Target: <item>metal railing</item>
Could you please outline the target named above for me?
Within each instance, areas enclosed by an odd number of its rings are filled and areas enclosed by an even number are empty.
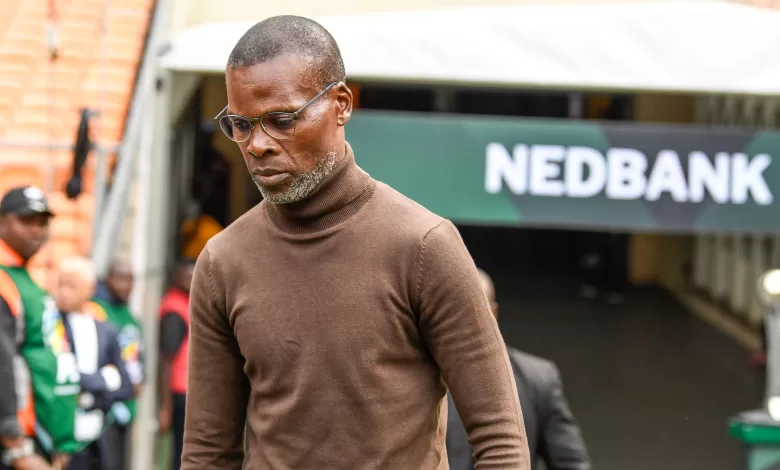
[[[169,17],[173,2],[169,0],[158,0],[152,16],[147,43],[141,63],[128,115],[124,134],[118,152],[113,182],[100,214],[96,214],[95,222],[96,227],[92,250],[92,260],[99,276],[104,275],[118,247],[119,234],[126,215],[129,203],[129,196],[138,158],[146,116],[153,112],[157,85],[158,66],[158,57],[163,46]]]
[[[163,148],[167,141],[167,119],[157,119],[160,110],[169,105],[166,80],[169,74],[158,69],[158,61],[165,44],[169,16],[173,7],[173,0],[158,0],[150,23],[147,43],[139,70],[123,136],[119,149],[111,187],[103,202],[100,213],[95,214],[93,243],[91,257],[98,275],[103,277],[116,254],[122,229],[130,206],[131,189],[138,169],[139,177],[151,180],[139,185],[140,192],[135,211],[136,232],[144,235],[134,240],[133,255],[136,283],[131,301],[131,309],[141,320],[144,326],[146,384],[138,401],[138,411],[134,425],[131,453],[131,469],[136,470],[148,470],[154,468],[155,443],[158,426],[156,417],[157,363],[157,321],[156,310],[160,300],[165,276],[149,267],[157,265],[152,261],[163,247],[145,234],[166,215],[155,210],[153,201],[160,195],[154,192],[154,187],[165,187],[162,175],[154,174],[149,162],[156,162],[155,153],[159,154],[160,159],[168,157]],[[105,179],[102,185],[96,181],[96,188],[105,187]]]

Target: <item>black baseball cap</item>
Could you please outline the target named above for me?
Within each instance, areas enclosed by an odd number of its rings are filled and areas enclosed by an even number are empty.
[[[26,216],[40,214],[45,214],[51,216],[55,216],[51,210],[44,192],[34,186],[23,186],[11,189],[5,194],[0,202],[0,214],[13,214],[21,216]]]

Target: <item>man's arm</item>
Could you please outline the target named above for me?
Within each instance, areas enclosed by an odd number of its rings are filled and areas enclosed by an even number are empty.
[[[4,297],[0,295],[0,436],[3,446],[12,445],[12,441],[18,441],[22,436],[21,426],[18,419],[18,400],[17,396],[14,358],[16,354],[16,319],[9,304]]]
[[[443,221],[426,235],[421,244],[413,289],[421,329],[433,357],[440,368],[468,433],[470,445],[475,449],[476,470],[530,470],[529,451],[513,376],[504,343],[481,287],[476,268],[455,227],[448,221]]]
[[[16,345],[16,315],[20,314],[20,311],[14,311],[13,308],[19,308],[19,296],[15,286],[7,279],[0,278],[0,446],[4,449],[20,448],[24,446],[25,440],[18,417],[18,402],[16,386],[17,380],[14,359],[17,350]],[[18,459],[13,462],[13,468],[35,470],[50,470],[51,466],[42,458],[38,454]],[[56,456],[55,459],[62,460],[62,456]]]
[[[160,348],[161,354],[169,358],[173,358],[179,350],[187,334],[187,326],[184,320],[181,316],[174,312],[164,312],[161,318],[160,325]]]
[[[541,430],[539,452],[549,470],[590,470],[591,463],[583,437],[564,394],[562,380],[556,367],[551,363],[549,371],[544,374],[548,377],[540,392],[545,399],[540,426]]]
[[[118,334],[115,328],[107,324],[103,323],[97,325],[99,338],[106,346],[104,364],[96,374],[81,374],[81,387],[84,392],[92,393],[95,397],[96,407],[107,411],[115,403],[130,399],[133,395],[133,386],[121,356],[121,350],[119,345]]]
[[[178,352],[187,334],[187,325],[180,315],[174,312],[164,312],[160,322],[160,347],[159,370],[159,384],[160,402],[159,419],[161,432],[167,431],[170,426],[172,421],[173,405],[173,396],[171,392],[171,383],[172,363],[173,359]]]
[[[243,370],[244,362],[226,312],[222,276],[207,246],[201,253],[196,264],[190,295],[189,365],[185,429],[181,470],[241,470],[243,463],[243,430],[246,419],[249,385]]]

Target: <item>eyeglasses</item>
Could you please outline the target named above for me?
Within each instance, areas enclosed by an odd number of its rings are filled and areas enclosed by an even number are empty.
[[[269,112],[258,118],[249,118],[244,116],[228,114],[223,116],[227,109],[227,105],[214,119],[218,121],[220,127],[227,137],[233,141],[239,143],[247,141],[251,136],[257,121],[263,129],[270,137],[279,140],[286,140],[294,136],[297,121],[303,111],[340,82],[333,82],[295,112]]]

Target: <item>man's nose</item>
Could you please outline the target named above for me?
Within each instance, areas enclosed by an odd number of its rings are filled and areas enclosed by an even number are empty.
[[[252,131],[247,148],[248,152],[259,158],[269,154],[272,154],[278,151],[278,142],[267,134],[260,124],[258,122]]]

